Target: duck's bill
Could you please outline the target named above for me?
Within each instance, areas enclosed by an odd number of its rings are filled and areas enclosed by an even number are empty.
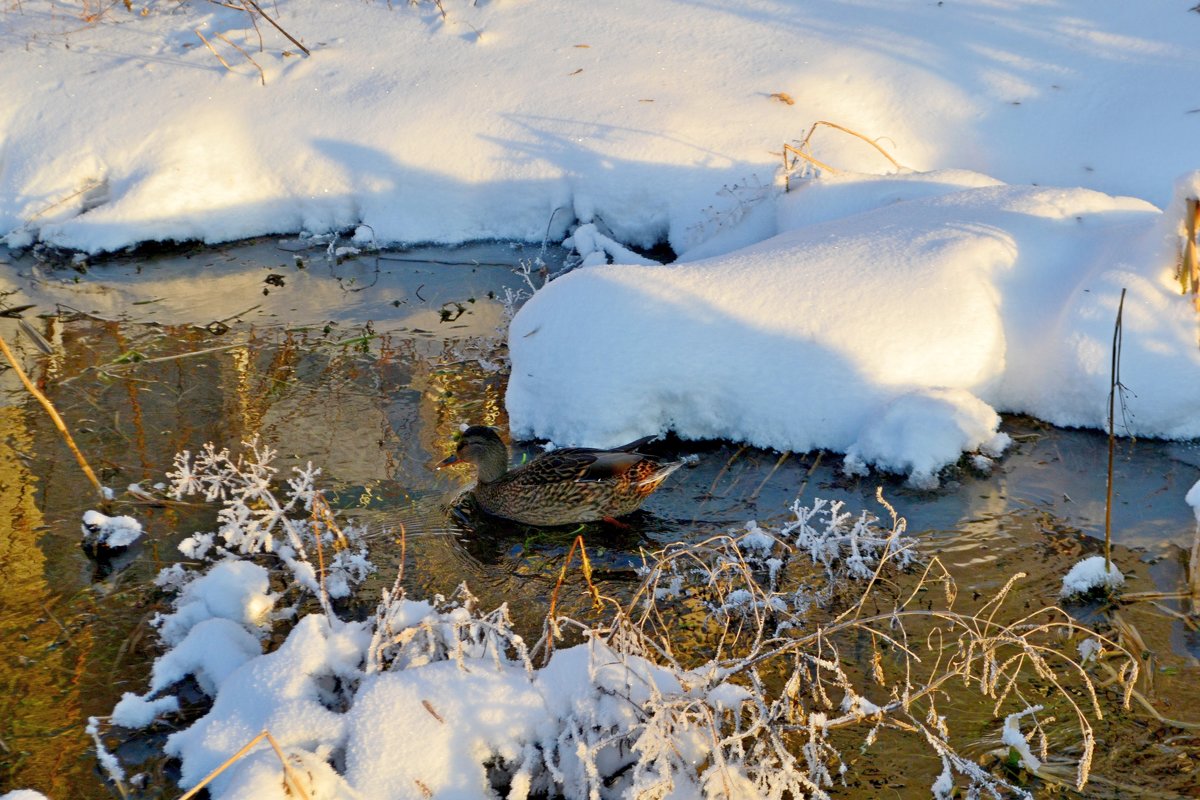
[[[439,469],[457,463],[460,461],[456,454],[452,454],[442,461],[438,463],[436,468]]]

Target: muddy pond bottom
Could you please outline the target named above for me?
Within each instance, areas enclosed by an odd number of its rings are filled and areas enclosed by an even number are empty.
[[[471,477],[457,468],[435,470],[462,424],[491,424],[506,432],[504,327],[540,270],[556,271],[564,254],[529,245],[494,244],[371,254],[341,253],[328,241],[269,240],[142,258],[121,258],[75,272],[0,253],[0,310],[32,305],[18,313],[46,342],[40,350],[17,318],[0,316],[0,334],[18,350],[27,371],[51,399],[105,485],[117,491],[113,512],[139,518],[148,535],[114,563],[91,562],[80,549],[80,520],[99,502],[52,423],[7,368],[0,375],[0,792],[31,787],[57,799],[114,797],[98,770],[86,719],[108,714],[123,692],[144,692],[155,649],[151,620],[168,602],[152,583],[159,569],[182,559],[175,545],[188,534],[213,528],[215,509],[201,505],[145,503],[126,488],[163,483],[177,452],[198,450],[207,442],[235,450],[254,437],[278,451],[282,469],[310,462],[323,470],[318,482],[340,513],[366,527],[378,573],[362,591],[365,599],[393,581],[403,552],[404,584],[413,598],[451,593],[464,581],[486,608],[508,602],[519,629],[537,631],[577,530],[539,530],[450,511]],[[846,477],[836,453],[776,453],[724,443],[663,442],[661,446],[698,457],[678,472],[622,527],[591,524],[583,529],[597,585],[610,596],[625,597],[636,585],[644,551],[788,519],[791,503],[821,497],[886,516],[874,498],[878,486],[921,542],[923,553],[941,557],[963,592],[989,596],[1022,571],[1013,602],[1034,608],[1056,603],[1062,577],[1079,558],[1100,552],[1104,526],[1106,438],[1095,432],[1061,430],[1027,418],[1009,417],[1003,427],[1016,443],[990,474],[952,467],[936,492],[915,491],[891,476]],[[1181,601],[1163,598],[1127,605],[1119,613],[1142,638],[1154,712],[1136,706],[1097,729],[1101,743],[1088,796],[1200,796],[1200,744],[1195,728],[1172,728],[1154,717],[1200,723],[1200,638]],[[1185,583],[1196,522],[1182,497],[1200,476],[1200,446],[1140,440],[1118,444],[1113,522],[1116,563],[1129,579],[1128,592],[1177,592]],[[926,797],[940,766],[928,752],[898,743],[886,761],[864,757],[854,785],[836,791],[843,797]],[[177,797],[171,772],[151,742],[112,740],[139,797]],[[576,570],[562,591],[563,611],[585,617],[589,607]],[[980,712],[978,753],[996,746],[997,722]],[[539,452],[531,443],[515,449],[514,458]],[[1071,610],[1085,619],[1099,609],[1077,606]]]

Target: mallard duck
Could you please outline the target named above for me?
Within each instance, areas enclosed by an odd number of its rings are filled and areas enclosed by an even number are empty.
[[[472,463],[477,469],[478,481],[472,493],[480,507],[489,514],[529,525],[548,526],[572,524],[622,516],[633,512],[668,476],[682,465],[683,461],[671,461],[636,451],[655,437],[647,437],[614,449],[566,448],[548,452],[510,471],[508,449],[494,429],[484,426],[472,426],[461,433],[455,453],[440,463],[438,468],[460,462]]]

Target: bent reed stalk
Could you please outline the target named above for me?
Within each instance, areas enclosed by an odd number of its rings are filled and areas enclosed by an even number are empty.
[[[1126,289],[1122,287],[1114,329],[1111,359],[1110,388],[1108,399],[1108,440],[1105,518],[1105,540],[1104,549],[1106,578],[1111,572],[1111,547],[1112,535],[1111,526],[1114,474],[1115,442],[1115,407],[1117,395],[1121,388],[1120,379],[1120,361],[1123,330],[1122,326],[1123,310]]]
[[[107,507],[110,498],[71,435],[65,423],[48,397],[38,389],[29,378],[2,336],[0,336],[0,349],[14,370],[26,390],[39,401],[64,439],[80,467],[95,489],[103,505]]]

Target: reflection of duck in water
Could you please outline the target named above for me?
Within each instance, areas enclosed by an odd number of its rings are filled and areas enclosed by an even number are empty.
[[[613,518],[631,513],[673,472],[682,465],[683,461],[671,461],[636,451],[655,437],[647,437],[614,449],[566,448],[540,455],[528,463],[509,471],[509,451],[494,429],[483,426],[472,426],[460,435],[455,454],[444,460],[438,467],[465,461],[477,467],[478,482],[472,493],[480,507],[490,514],[530,525],[553,526]]]

